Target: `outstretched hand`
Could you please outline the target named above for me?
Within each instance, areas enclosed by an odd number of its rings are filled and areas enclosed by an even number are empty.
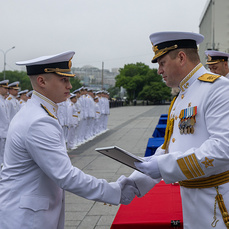
[[[130,178],[128,178],[123,175],[116,181],[119,183],[121,190],[121,196],[120,203],[126,205],[130,204],[132,200],[133,200],[135,196],[140,196],[140,193],[137,187],[136,186],[134,181]]]

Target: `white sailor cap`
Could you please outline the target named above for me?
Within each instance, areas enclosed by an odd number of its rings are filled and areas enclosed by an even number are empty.
[[[73,94],[78,93],[80,92],[80,88],[75,90],[74,89]]]
[[[96,96],[95,95],[94,100],[99,99],[99,98],[100,97]]]
[[[20,83],[21,82],[18,81],[8,84],[8,88],[11,89],[19,90],[20,89],[19,85]]]
[[[68,51],[59,54],[39,57],[31,60],[16,62],[17,65],[25,65],[27,69],[27,75],[33,75],[49,73],[55,73],[62,76],[74,77],[76,75],[71,73],[71,67],[72,65],[71,60],[73,56],[76,53],[73,51]]]
[[[70,99],[75,97],[77,96],[73,93],[70,93]]]
[[[153,46],[153,50],[155,53],[155,55],[152,60],[152,63],[156,63],[158,58],[169,52],[169,51],[181,48],[190,48],[197,49],[197,45],[203,41],[204,40],[204,36],[200,34],[189,32],[182,32],[168,31],[166,32],[160,32],[154,33],[150,35],[150,40]]]
[[[27,97],[31,97],[33,92],[33,90],[29,91],[26,95]]]
[[[18,95],[20,95],[28,93],[29,90],[28,89],[18,92]]]
[[[9,80],[2,80],[4,81],[0,81],[0,87],[8,88],[8,86]]]
[[[214,50],[206,50],[205,53],[208,58],[206,64],[215,64],[221,62],[228,61],[229,54],[227,53]]]

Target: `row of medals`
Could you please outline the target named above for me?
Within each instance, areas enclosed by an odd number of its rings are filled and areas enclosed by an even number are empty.
[[[194,132],[194,125],[196,121],[195,118],[195,116],[191,116],[193,117],[186,118],[182,118],[179,122],[178,127],[179,125],[180,134],[191,134],[189,133],[193,134]]]

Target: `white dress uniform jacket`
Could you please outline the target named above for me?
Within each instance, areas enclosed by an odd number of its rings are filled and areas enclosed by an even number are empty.
[[[5,99],[4,98],[1,94],[0,97],[0,138],[6,138],[9,125],[9,118],[8,111]]]
[[[217,78],[213,83],[200,81],[198,78],[206,73],[212,74],[205,69],[200,63],[193,70],[180,84],[180,92],[172,108],[170,117],[174,119],[173,133],[172,133],[167,153],[159,147],[156,152],[159,169],[163,179],[167,183],[171,183],[184,180],[191,180],[195,178],[209,177],[229,170],[229,101],[228,97],[229,85],[229,81],[224,77]],[[184,225],[185,229],[194,229],[212,228],[211,224],[213,221],[215,197],[217,193],[215,188],[186,188],[181,186],[181,191]],[[187,108],[197,106],[196,121],[193,134],[181,134],[179,129],[180,115],[181,111]],[[154,180],[135,171],[131,176],[134,179],[141,185],[142,195],[152,188],[159,180]],[[222,194],[227,210],[229,210],[229,182],[219,186],[219,193]],[[216,216],[219,221],[216,225],[216,229],[226,228],[217,203],[216,210]]]
[[[18,102],[15,96],[14,96],[10,94],[6,99],[8,109],[9,113],[9,117],[11,121],[15,115],[20,109],[19,103]]]
[[[56,117],[56,104],[38,93],[34,92],[33,96],[17,114],[10,125],[7,137],[3,171],[0,183],[0,225],[1,229],[13,229],[17,228],[30,229],[64,229],[64,190],[67,190],[82,197],[93,200],[111,203],[112,204],[119,204],[121,191],[118,183],[109,183],[105,180],[96,178],[86,174],[77,168],[73,167],[66,151],[65,142],[61,126]]]
[[[4,151],[6,138],[9,125],[10,119],[9,121],[8,111],[4,97],[1,94],[0,97],[0,163],[1,165],[3,161],[3,157]]]

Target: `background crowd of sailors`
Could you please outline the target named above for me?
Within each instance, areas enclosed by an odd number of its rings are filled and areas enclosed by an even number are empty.
[[[71,95],[69,99],[63,102],[58,104],[58,110],[57,115],[60,123],[63,129],[68,149],[74,149],[78,146],[92,139],[98,135],[106,131],[107,127],[108,116],[110,112],[109,109],[109,93],[105,91],[92,92],[93,90],[85,87],[81,87],[81,88],[74,91]]]
[[[57,117],[63,129],[66,143],[68,150],[74,149],[78,146],[94,138],[107,130],[107,124],[109,112],[109,93],[106,91],[101,91],[93,92],[93,90],[85,87],[82,87],[72,92],[68,100],[58,104],[58,108]],[[29,91],[28,89],[20,91],[19,82],[14,82],[9,84],[9,80],[0,81],[0,152],[0,166],[3,162],[3,156],[7,133],[10,122],[14,116],[32,96],[33,91]]]

